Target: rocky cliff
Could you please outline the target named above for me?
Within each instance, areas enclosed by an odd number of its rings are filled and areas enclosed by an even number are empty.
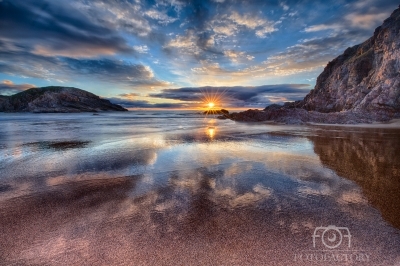
[[[330,62],[328,64],[318,78],[315,88],[298,105],[307,110],[312,110],[322,112],[337,112],[347,110],[359,110],[364,111],[400,113],[400,8],[395,10],[389,18],[384,21],[383,25],[377,28],[372,37],[367,40],[362,44],[346,49],[344,53]]]
[[[0,112],[23,112],[46,113],[59,113],[82,112],[113,111],[127,111],[126,109],[118,105],[112,103],[106,99],[102,99],[98,96],[80,89],[69,87],[44,87],[42,88],[32,88],[11,96],[0,96]]]
[[[287,123],[321,122],[330,123],[354,123],[380,121],[386,121],[392,118],[400,117],[400,5],[384,23],[374,31],[374,35],[363,43],[345,50],[343,54],[328,63],[324,70],[317,79],[316,86],[303,100],[279,106],[273,105],[261,111],[250,110],[240,113],[232,113],[230,119],[241,121],[262,121],[269,120]]]

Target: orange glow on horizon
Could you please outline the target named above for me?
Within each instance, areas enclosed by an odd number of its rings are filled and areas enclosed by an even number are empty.
[[[203,89],[201,90],[200,99],[203,107],[202,110],[206,109],[206,111],[210,111],[212,112],[218,109],[222,109],[224,107],[222,107],[224,103],[227,99],[226,95],[226,90],[221,90],[215,89],[211,90]]]

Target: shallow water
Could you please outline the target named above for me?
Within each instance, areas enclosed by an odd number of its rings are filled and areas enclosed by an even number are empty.
[[[137,112],[125,113],[77,114],[0,114],[0,260],[7,264],[36,264],[57,265],[61,264],[134,265],[152,264],[201,265],[264,265],[319,264],[394,265],[400,263],[400,129],[372,129],[317,126],[289,126],[237,123],[227,120],[218,120],[191,112]],[[341,227],[335,231],[333,227],[315,231],[317,227],[326,227],[330,225]],[[343,242],[335,248],[329,248],[336,245],[341,235]],[[333,240],[331,232],[336,232],[337,239]],[[329,260],[333,254],[339,261]]]

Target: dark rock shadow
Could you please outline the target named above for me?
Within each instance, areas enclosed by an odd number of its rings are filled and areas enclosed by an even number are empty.
[[[335,171],[338,175],[353,181],[361,187],[370,204],[378,209],[381,213],[384,219],[397,228],[400,228],[400,158],[399,154],[400,148],[400,130],[390,129],[362,129],[364,130],[328,131],[324,130],[318,131],[317,135],[307,137],[314,143],[314,151],[319,157],[323,165]]]
[[[91,141],[84,141],[72,140],[70,141],[47,141],[35,142],[24,144],[25,146],[29,146],[34,147],[40,149],[45,149],[64,150],[76,148],[83,148],[87,146],[90,142]]]

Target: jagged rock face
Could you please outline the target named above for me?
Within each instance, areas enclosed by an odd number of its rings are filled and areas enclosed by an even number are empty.
[[[230,114],[228,118],[238,121],[272,121],[289,124],[299,124],[311,122],[320,123],[337,123],[341,124],[370,123],[377,121],[383,122],[400,116],[400,5],[383,24],[375,30],[374,35],[362,44],[346,49],[344,53],[329,63],[317,79],[316,86],[303,100],[287,103],[282,106],[274,105],[269,106],[262,111],[254,110]]]
[[[118,105],[112,104],[108,100],[102,99],[98,96],[80,89],[68,87],[46,87],[44,88],[33,88],[8,97],[2,96],[0,98],[0,112],[28,112],[43,113],[58,112],[62,113],[77,112],[117,111],[127,111],[126,109]]]
[[[328,64],[318,78],[315,88],[301,101],[293,106],[321,112],[337,112],[347,110],[375,112],[400,113],[400,8],[395,10],[389,18],[384,21],[383,25],[376,29],[373,36],[362,44],[349,48],[341,55]]]

